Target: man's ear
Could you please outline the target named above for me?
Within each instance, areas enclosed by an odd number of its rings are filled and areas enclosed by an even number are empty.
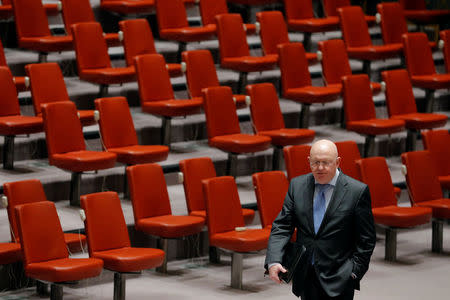
[[[341,160],[341,158],[339,157],[337,157],[336,162],[336,167],[339,167]]]

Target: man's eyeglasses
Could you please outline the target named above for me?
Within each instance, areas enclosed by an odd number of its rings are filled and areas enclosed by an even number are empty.
[[[334,162],[335,161],[311,161],[310,164],[311,168],[317,168],[321,165],[323,168],[327,168],[331,166]]]

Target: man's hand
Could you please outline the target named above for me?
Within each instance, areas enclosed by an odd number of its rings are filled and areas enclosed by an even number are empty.
[[[279,284],[281,284],[281,280],[279,278],[279,272],[286,273],[287,271],[281,264],[277,263],[269,268],[269,275],[270,279]]]

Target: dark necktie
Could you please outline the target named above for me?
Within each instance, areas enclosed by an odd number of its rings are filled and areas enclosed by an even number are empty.
[[[317,233],[319,229],[323,219],[326,209],[326,202],[325,193],[329,185],[330,184],[317,184],[317,188],[318,188],[316,196],[314,199],[313,207],[314,213],[313,211],[314,217],[314,225],[315,233]]]

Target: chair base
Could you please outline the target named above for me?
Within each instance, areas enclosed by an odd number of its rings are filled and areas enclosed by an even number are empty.
[[[82,172],[75,172],[71,174],[70,193],[70,198],[69,198],[71,206],[75,206],[79,207],[80,205],[80,194],[81,176]]]
[[[45,283],[40,281],[36,281],[36,293],[40,296],[48,296],[48,284]]]
[[[366,158],[374,155],[375,137],[376,136],[366,136],[365,140],[364,149],[364,157]]]
[[[40,52],[38,58],[38,63],[47,63],[47,61],[48,53],[44,52]]]
[[[233,153],[229,153],[228,156],[226,167],[226,175],[232,176],[235,177],[237,176],[237,168],[238,158],[238,154]]]
[[[215,264],[219,264],[220,262],[220,253],[218,248],[213,246],[209,246],[209,262]]]
[[[385,260],[388,261],[392,261],[390,262],[396,261],[397,240],[397,229],[390,227],[389,227],[385,229]]]
[[[63,286],[55,284],[51,284],[50,300],[62,300],[63,298]]]
[[[162,118],[161,137],[161,144],[169,147],[170,149],[171,133],[171,118],[169,117],[164,117]]]
[[[413,151],[416,149],[418,131],[413,129],[408,129],[407,131],[406,146],[406,152]]]
[[[243,253],[232,252],[231,276],[231,287],[237,289],[242,289],[242,283],[243,263]]]
[[[125,300],[126,282],[125,274],[116,272],[114,274],[114,294],[113,299],[116,300]]]
[[[178,62],[182,61],[182,52],[186,51],[187,49],[187,43],[185,42],[179,42],[178,45],[177,58],[176,62],[177,61]]]
[[[434,90],[425,89],[426,107],[426,111],[427,113],[431,113],[433,112],[434,102]]]
[[[14,167],[14,140],[15,136],[14,135],[12,136],[4,136],[3,155],[3,168],[7,170],[12,170]]]
[[[302,104],[301,107],[299,121],[299,128],[308,128],[309,126],[310,105],[311,104]]]
[[[303,45],[306,52],[311,52],[311,39],[312,33],[310,32],[304,32],[303,34],[304,36],[303,41]]]
[[[363,60],[363,68],[362,72],[368,75],[370,80],[371,74],[371,61],[367,60]]]
[[[161,266],[156,268],[156,271],[162,273],[167,273],[167,269],[168,245],[168,239],[163,238],[159,238],[157,242],[157,248],[158,248],[164,251],[164,253],[165,253],[163,262]]]
[[[239,76],[238,85],[238,94],[245,94],[245,88],[247,85],[248,78],[247,80],[248,73],[246,72],[240,72]]]
[[[107,96],[106,95],[108,94],[108,87],[110,86],[103,84],[101,84],[99,88],[98,97],[98,98],[102,98]]]
[[[442,253],[443,251],[443,225],[444,221],[439,219],[433,219],[432,222],[432,252],[437,253]]]
[[[283,151],[283,147],[277,146],[275,146],[273,151],[272,166],[272,170],[279,170],[282,163],[283,156],[282,151]]]

